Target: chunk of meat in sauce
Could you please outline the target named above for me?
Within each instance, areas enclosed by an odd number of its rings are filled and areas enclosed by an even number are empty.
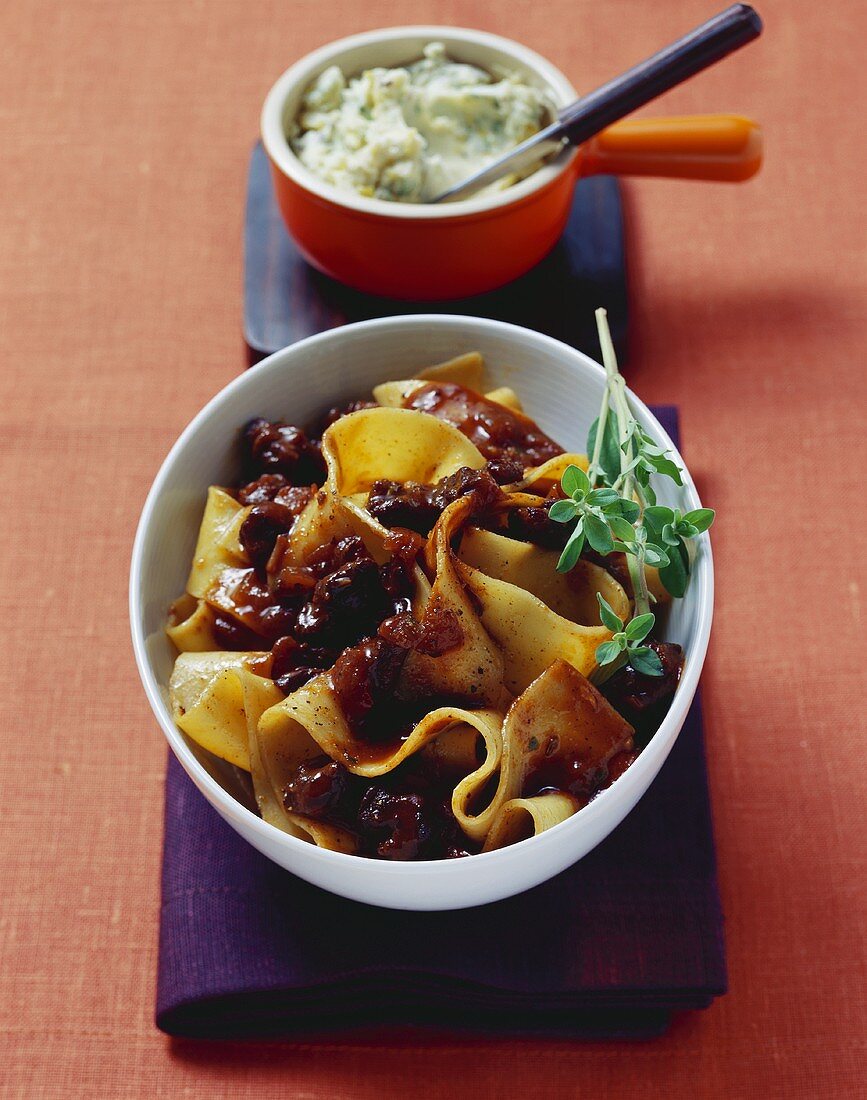
[[[384,540],[384,549],[389,554],[406,569],[411,569],[418,555],[424,547],[425,539],[419,534],[411,530],[399,527],[394,527]]]
[[[575,753],[556,756],[540,761],[526,778],[522,793],[522,797],[530,797],[546,791],[561,791],[572,795],[580,800],[586,800],[602,786],[607,777],[607,769],[604,765],[596,764],[589,767],[584,755]]]
[[[412,765],[385,778],[391,781],[384,784],[375,783],[369,787],[362,801],[358,817],[358,827],[366,854],[383,859],[399,860],[460,858],[478,850],[462,832],[451,810],[451,791],[438,786]]]
[[[663,676],[654,677],[638,672],[630,665],[625,665],[600,686],[600,691],[617,711],[632,724],[645,741],[655,732],[669,708],[683,669],[684,657],[682,648],[678,644],[649,640],[647,644],[655,651],[663,666]]]
[[[260,649],[262,644],[262,637],[230,615],[218,613],[214,617],[212,632],[215,640],[222,649],[233,651],[248,652]]]
[[[274,644],[271,651],[271,667],[270,676],[284,694],[290,694],[302,686],[319,673],[330,667],[334,660],[334,652],[330,649],[299,642],[290,636],[285,636]]]
[[[352,560],[340,566],[317,581],[310,599],[303,605],[298,614],[297,633],[301,638],[320,636],[327,631],[332,634],[342,636],[352,629],[352,621],[375,613],[382,606],[385,594],[381,584],[379,570],[373,559],[368,557]]]
[[[393,701],[396,684],[408,651],[379,637],[372,637],[344,650],[336,660],[330,674],[331,684],[350,725],[357,730],[366,727],[371,713],[377,707]],[[386,729],[386,736],[392,736],[392,729]]]
[[[287,810],[352,831],[359,837],[360,853],[371,857],[395,860],[457,858],[470,854],[478,848],[464,836],[451,810],[451,791],[438,782],[437,777],[427,773],[417,760],[409,761],[374,782],[356,776],[343,766],[323,755],[301,763],[283,791],[283,802]]]
[[[367,790],[362,801],[359,817],[359,826],[364,833],[373,835],[376,853],[380,858],[396,860],[412,860],[418,858],[422,848],[431,837],[431,828],[424,814],[425,805],[423,796],[417,793],[391,793],[382,787],[374,785]],[[376,838],[383,834],[384,838],[377,842]]]
[[[634,763],[638,756],[637,752],[633,750],[631,751],[624,751],[617,754],[609,761],[607,771],[608,773],[606,782],[602,784],[603,788],[609,786],[617,779]]]
[[[242,486],[237,492],[237,498],[242,505],[248,505],[259,504],[273,501],[281,490],[291,484],[282,474],[264,474],[256,479]]]
[[[284,635],[292,633],[296,622],[296,614],[292,607],[283,605],[275,600],[266,583],[261,580],[253,568],[246,569],[230,567],[224,570],[208,593],[208,600],[220,614],[240,623],[259,638],[259,644],[249,648],[262,648],[261,639],[267,640],[269,645]]]
[[[374,631],[382,620],[409,608],[412,586],[409,572],[400,560],[393,558],[378,566],[358,536],[348,536],[317,549],[308,559],[306,570],[314,582],[312,590],[306,589],[306,596],[298,611],[296,637],[301,640],[337,648],[352,644]]]
[[[463,639],[463,630],[457,615],[451,608],[428,608],[421,623],[408,611],[388,618],[380,624],[378,634],[384,639],[407,650],[415,650],[431,657],[441,656],[460,645]]]
[[[480,471],[465,466],[441,479],[432,487],[413,482],[401,483],[384,479],[375,481],[368,496],[367,510],[385,526],[405,528],[423,535],[427,535],[444,509],[463,496],[473,495],[472,511],[474,515],[482,515],[491,511],[503,497],[500,485],[519,479],[523,468],[515,462],[501,460],[487,463]]]
[[[375,401],[367,400],[354,400],[343,406],[337,406],[331,407],[322,419],[321,428],[321,433],[324,434],[325,430],[337,421],[348,415],[356,412],[379,407]]]
[[[209,597],[219,611],[216,633],[231,649],[262,649],[263,638],[273,649],[272,676],[284,692],[292,692],[319,672],[330,667],[343,649],[374,633],[384,619],[409,611],[412,584],[410,572],[401,560],[395,557],[378,566],[356,535],[324,544],[311,554],[304,566],[288,566],[273,575],[269,558],[267,584],[256,569],[226,569]],[[267,545],[258,550],[251,542],[251,547],[258,563],[264,557]],[[273,502],[252,509],[271,509],[283,507]]]
[[[408,610],[387,618],[379,626],[378,633],[344,649],[336,659],[330,673],[331,684],[340,701],[344,714],[357,736],[382,740],[395,740],[430,708],[430,700],[399,701],[394,697],[398,680],[408,653],[414,650],[433,656],[440,656],[459,645],[464,636],[458,617],[449,609],[431,609],[419,623]]]
[[[426,412],[450,423],[467,436],[487,459],[516,459],[526,466],[538,465],[564,452],[560,446],[543,432],[533,420],[456,383],[436,382],[426,384],[407,395],[403,402],[403,407]]]
[[[608,763],[588,771],[575,756],[555,761],[554,766],[546,768],[544,764],[528,779],[523,793],[527,796],[549,790],[563,791],[577,798],[580,806],[584,805],[598,792],[610,786],[634,763],[639,754],[633,748],[615,754]]]
[[[375,481],[370,491],[366,507],[369,513],[387,527],[398,527],[426,535],[434,525],[441,511],[433,499],[432,488],[412,482],[403,483],[382,479]]]
[[[503,533],[508,537],[549,549],[562,550],[571,532],[571,526],[550,520],[547,507],[541,506],[520,506],[508,510],[506,529]]]
[[[351,536],[338,543],[335,552],[322,576],[317,579],[311,594],[298,611],[297,636],[304,640],[326,639],[328,645],[340,647],[351,644],[367,634],[373,633],[383,619],[407,609],[410,603],[411,583],[408,571],[400,561],[392,559],[378,566],[357,537]],[[313,557],[313,569],[318,564]]]
[[[341,804],[345,798],[353,776],[348,770],[326,756],[319,756],[301,764],[283,791],[284,806],[289,811],[317,819],[336,818],[340,815]]]
[[[279,474],[265,474],[238,489],[236,495],[239,502],[244,505],[264,504],[273,501],[291,508],[296,514],[300,514],[313,496],[313,486],[294,486],[286,478]]]
[[[271,422],[262,418],[257,418],[248,422],[242,433],[242,449],[244,468],[250,480],[257,479],[264,474],[280,474],[293,485],[323,484],[326,474],[325,465],[318,440],[312,439],[299,427],[281,422]]]
[[[312,495],[310,488],[292,487],[287,492],[282,492],[273,500],[254,504],[240,527],[239,540],[251,563],[258,569],[265,568],[273,552],[278,536],[290,532]]]
[[[585,757],[579,754],[566,754],[539,761],[526,779],[522,793],[525,798],[550,790],[561,791],[572,795],[583,805],[601,790],[609,786],[637,759],[638,753],[632,747],[614,754],[607,763],[597,762],[589,766]]]

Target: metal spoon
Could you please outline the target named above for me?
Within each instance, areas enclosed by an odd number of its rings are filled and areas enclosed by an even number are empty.
[[[438,203],[466,197],[509,173],[520,173],[569,144],[579,145],[611,124],[718,61],[759,36],[762,30],[762,20],[750,5],[738,3],[718,14],[669,46],[561,110],[555,121],[487,166],[428,201]]]

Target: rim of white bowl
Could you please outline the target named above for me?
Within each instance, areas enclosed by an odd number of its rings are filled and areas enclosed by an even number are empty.
[[[410,25],[377,29],[335,40],[307,54],[283,73],[269,90],[263,105],[260,121],[261,137],[267,153],[282,172],[306,190],[328,202],[372,216],[422,220],[467,217],[513,205],[549,184],[570,167],[578,149],[569,149],[525,179],[495,194],[438,205],[393,202],[354,194],[330,185],[306,168],[292,150],[285,132],[283,120],[284,105],[291,92],[308,85],[318,70],[350,49],[413,37],[423,37],[448,42],[468,42],[501,51],[535,72],[555,94],[555,104],[560,108],[578,98],[578,93],[565,75],[543,56],[511,39],[470,28],[429,25]]]
[[[604,368],[582,352],[551,337],[510,323],[469,316],[444,314],[412,314],[380,318],[346,325],[307,337],[267,357],[231,381],[206,404],[182,432],[161,465],[144,504],[133,546],[130,571],[129,608],[133,647],[138,670],[152,710],[170,746],[187,772],[227,819],[242,818],[246,827],[266,838],[279,841],[336,865],[363,860],[372,864],[371,873],[396,876],[424,873],[444,877],[463,875],[464,860],[430,860],[405,863],[375,860],[318,847],[273,827],[227,792],[200,763],[171,717],[149,661],[141,611],[141,567],[151,519],[165,485],[188,442],[216,410],[227,404],[258,374],[277,369],[280,362],[290,354],[294,355],[316,343],[327,343],[346,336],[347,331],[402,330],[418,325],[431,326],[472,325],[536,342],[590,369],[604,381]],[[659,728],[636,760],[612,785],[599,793],[585,808],[545,832],[502,849],[470,856],[472,860],[485,860],[488,867],[510,860],[518,849],[567,841],[570,830],[590,826],[592,821],[621,802],[628,802],[636,788],[641,789],[645,771],[659,768],[674,741],[694,697],[708,647],[713,613],[714,582],[711,543],[706,533],[700,536],[696,561],[687,596],[698,601],[696,639],[669,710]],[[672,454],[683,470],[683,486],[690,508],[702,507],[696,487],[679,451],[652,412],[631,390],[627,390],[632,408]]]

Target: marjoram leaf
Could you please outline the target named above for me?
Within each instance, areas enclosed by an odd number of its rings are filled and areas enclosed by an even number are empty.
[[[687,513],[682,517],[683,521],[691,524],[696,527],[700,533],[709,529],[713,522],[715,517],[715,513],[713,509],[705,508],[699,508]]]
[[[616,643],[612,641],[608,641],[601,644],[596,650],[595,656],[597,661],[600,666],[609,664],[617,658],[621,651],[621,647]]]
[[[586,494],[590,489],[590,482],[585,472],[579,467],[571,463],[563,473],[561,480],[562,487],[567,496],[571,497],[578,492]]]
[[[616,481],[620,474],[619,429],[617,416],[613,408],[610,408],[607,416],[600,455],[599,463],[607,481],[612,484]],[[588,455],[594,455],[598,422],[598,418],[593,424],[588,435],[587,448]]]
[[[654,650],[649,647],[642,647],[628,651],[629,663],[636,671],[645,675],[657,677],[663,675],[663,667],[660,659]]]
[[[659,569],[659,578],[666,589],[674,598],[681,598],[685,594],[689,575],[689,557],[684,543],[680,539],[677,547],[673,547],[669,556],[669,564]]]
[[[569,522],[577,516],[577,508],[575,502],[570,499],[558,499],[552,503],[549,509],[549,516],[553,521],[562,523]]]
[[[655,615],[652,613],[647,613],[634,618],[626,625],[625,632],[627,639],[631,642],[639,642],[643,640],[653,627],[655,620]]]
[[[584,518],[587,538],[591,546],[599,554],[606,555],[614,551],[614,542],[607,522],[589,511]]]
[[[558,572],[565,573],[570,571],[576,564],[579,559],[584,546],[585,538],[583,522],[579,520],[560,556],[556,567]]]
[[[610,605],[604,598],[601,593],[597,592],[597,598],[600,610],[600,619],[602,623],[608,629],[615,633],[623,630],[623,622]]]

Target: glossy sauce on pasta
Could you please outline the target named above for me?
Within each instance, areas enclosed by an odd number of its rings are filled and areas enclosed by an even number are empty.
[[[564,449],[544,433],[530,418],[463,386],[449,382],[431,382],[413,391],[404,401],[404,407],[421,411],[442,419],[452,424],[472,441],[485,458],[519,460],[526,466],[540,465],[549,459],[564,453]]]

